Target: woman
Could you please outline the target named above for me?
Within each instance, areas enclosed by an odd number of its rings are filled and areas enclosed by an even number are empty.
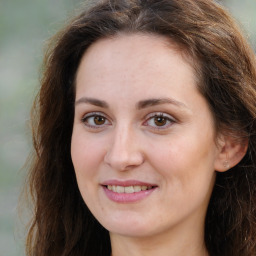
[[[83,12],[55,37],[45,59],[45,68],[39,95],[36,101],[34,120],[34,146],[36,152],[30,173],[30,187],[35,205],[35,213],[27,240],[27,255],[123,255],[206,255],[249,256],[256,255],[255,237],[256,233],[255,203],[256,189],[256,139],[255,135],[256,97],[256,67],[254,54],[230,17],[219,5],[210,0],[129,0],[111,0],[100,2]]]

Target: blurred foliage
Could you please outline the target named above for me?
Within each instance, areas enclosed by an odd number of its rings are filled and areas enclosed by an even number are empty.
[[[254,0],[242,0],[244,1],[236,0],[221,0],[223,1],[218,1],[224,4],[225,5],[227,10],[235,17],[238,23],[247,37],[255,51],[256,49],[256,1]]]
[[[23,255],[23,246],[24,234],[17,232],[18,215],[16,210],[21,186],[23,181],[24,171],[22,168],[26,160],[31,144],[29,123],[30,113],[30,108],[38,87],[38,83],[40,64],[42,60],[43,50],[46,40],[58,30],[72,13],[73,8],[79,8],[79,1],[65,0],[10,0],[0,0],[0,256],[12,256]]]
[[[16,210],[18,199],[24,176],[24,171],[22,169],[31,146],[30,131],[29,127],[30,109],[34,97],[37,91],[39,84],[38,80],[39,76],[40,64],[42,60],[43,50],[46,40],[60,28],[68,17],[72,16],[74,8],[78,10],[83,1],[79,0],[0,0],[0,256],[19,256],[24,255],[22,244],[24,237],[20,236],[15,227],[18,220]],[[253,44],[256,45],[256,0],[227,0],[222,1],[238,20]]]

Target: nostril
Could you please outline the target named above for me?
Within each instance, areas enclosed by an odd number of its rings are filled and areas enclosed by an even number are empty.
[[[135,151],[127,152],[128,151],[124,152],[111,151],[106,153],[104,158],[104,162],[108,165],[112,167],[114,169],[118,171],[125,171],[133,169],[139,166],[144,162],[144,158],[142,154],[140,152],[133,150]]]

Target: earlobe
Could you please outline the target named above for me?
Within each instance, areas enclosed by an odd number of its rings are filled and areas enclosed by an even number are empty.
[[[229,136],[221,137],[221,141],[218,154],[215,160],[215,162],[214,166],[216,171],[221,172],[225,172],[239,163],[245,155],[248,147],[248,139],[246,138],[240,139],[233,137]]]

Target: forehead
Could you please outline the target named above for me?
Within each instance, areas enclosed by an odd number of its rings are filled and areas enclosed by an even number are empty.
[[[76,102],[83,98],[91,98],[106,102],[114,112],[118,112],[134,110],[139,103],[149,99],[165,99],[167,98],[185,105],[187,109],[195,118],[199,115],[211,116],[207,101],[198,89],[196,75],[194,68],[184,57],[180,51],[169,42],[166,38],[148,35],[124,35],[112,38],[102,39],[93,44],[85,53],[78,69],[76,81]]]
[[[123,82],[131,83],[135,79],[143,79],[145,83],[148,80],[148,86],[155,81],[158,77],[169,76],[169,79],[175,80],[176,78],[175,72],[186,71],[186,78],[190,77],[195,82],[196,79],[194,69],[189,60],[191,60],[178,45],[173,43],[167,38],[161,36],[145,34],[122,34],[114,37],[101,39],[97,41],[89,47],[83,56],[77,72],[76,82],[80,81],[84,84],[90,84],[92,78],[94,83],[98,80],[102,83],[107,83],[108,78],[113,82],[120,77],[120,73],[122,73]],[[171,75],[175,75],[171,79]]]

